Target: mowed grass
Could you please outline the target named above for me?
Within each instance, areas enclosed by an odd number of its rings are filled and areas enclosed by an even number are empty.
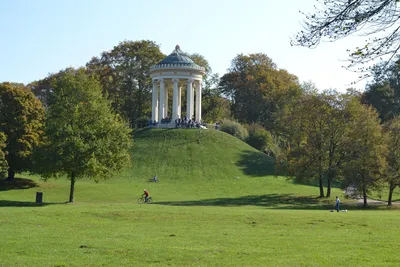
[[[69,182],[64,179],[41,181],[37,176],[20,176],[28,179],[15,186],[4,184],[0,187],[0,266],[251,266],[397,266],[400,261],[399,244],[400,233],[399,229],[400,213],[398,209],[386,210],[362,210],[346,199],[341,208],[348,209],[347,213],[328,212],[333,206],[333,199],[317,199],[318,187],[296,184],[281,177],[273,176],[272,160],[233,137],[217,131],[179,130],[140,131],[135,137],[134,165],[116,178],[98,183],[88,180],[80,180],[76,183],[75,204],[65,204],[69,191]],[[144,189],[148,189],[154,200],[153,204],[136,205],[136,200]],[[44,204],[38,207],[33,203],[37,191],[44,192]],[[155,174],[159,176],[160,183],[147,182]],[[342,196],[342,190],[334,189],[333,194]]]
[[[8,208],[0,210],[1,266],[137,266],[141,265],[160,266],[397,266],[400,260],[399,247],[399,212],[377,211],[351,211],[347,213],[334,213],[318,210],[289,210],[267,209],[259,207],[182,207],[157,205],[99,204],[78,203],[71,205],[52,205],[41,207]]]

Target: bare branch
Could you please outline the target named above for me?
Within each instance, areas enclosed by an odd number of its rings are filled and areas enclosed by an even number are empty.
[[[389,57],[389,63],[400,49],[400,10],[397,5],[400,0],[316,0],[321,7],[315,6],[315,12],[312,14],[305,14],[305,20],[302,24],[304,28],[291,40],[291,44],[301,46],[312,48],[316,47],[321,41],[326,40],[332,42],[356,33],[367,37],[364,44],[351,50],[348,50],[350,63],[344,67],[356,72],[363,72],[371,70],[371,67],[365,67],[385,57]]]

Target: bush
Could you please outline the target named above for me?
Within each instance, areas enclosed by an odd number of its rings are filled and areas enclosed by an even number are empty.
[[[249,134],[248,133],[247,129],[239,123],[227,119],[223,119],[221,125],[220,130],[227,133],[232,135],[244,141],[245,141]]]
[[[254,123],[250,125],[246,125],[249,135],[246,141],[249,145],[253,147],[270,156],[275,157],[280,153],[279,150],[280,150],[279,145],[275,137],[261,125],[259,124]]]
[[[249,125],[248,124],[244,126],[247,128],[249,135],[253,135],[254,134],[258,131],[261,131],[266,129],[261,125],[257,123],[253,123]]]
[[[266,129],[260,129],[262,130],[258,130],[255,132],[250,134],[246,141],[249,145],[261,151],[270,150],[273,141],[271,133],[265,130]]]
[[[144,128],[149,126],[149,119],[145,117],[141,118],[140,118],[135,121],[135,128]]]

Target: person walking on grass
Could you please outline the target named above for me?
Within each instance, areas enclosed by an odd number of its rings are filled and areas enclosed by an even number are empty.
[[[336,197],[336,204],[335,208],[337,211],[338,213],[339,211],[339,207],[340,201],[337,195]]]

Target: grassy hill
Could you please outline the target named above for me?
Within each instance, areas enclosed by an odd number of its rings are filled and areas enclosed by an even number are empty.
[[[195,129],[143,129],[136,132],[134,136],[133,165],[118,176],[112,179],[96,183],[87,179],[76,181],[75,202],[112,202],[125,203],[133,202],[142,193],[144,188],[148,189],[156,202],[172,205],[214,205],[218,206],[237,205],[257,205],[274,208],[325,208],[333,203],[333,199],[325,200],[317,200],[318,188],[314,186],[297,184],[282,177],[273,176],[273,159],[256,150],[240,140],[230,135],[220,131]],[[0,201],[10,201],[11,205],[18,205],[18,201],[25,202],[32,202],[36,191],[44,191],[44,201],[51,202],[66,201],[69,190],[69,183],[66,179],[50,180],[46,182],[35,176],[18,176],[33,179],[23,181],[18,185],[12,188],[0,185]],[[154,175],[158,175],[159,183],[148,182]],[[333,195],[343,195],[341,190],[334,188]]]
[[[295,195],[300,197],[318,194],[318,189],[312,186],[294,184],[283,177],[273,176],[274,164],[273,159],[253,148],[244,142],[226,133],[219,131],[196,129],[144,129],[135,133],[134,140],[133,167],[123,174],[125,180],[132,181],[139,192],[144,187],[154,194],[157,200],[166,203],[180,205],[268,205],[295,204],[292,198]],[[158,175],[159,183],[150,183],[146,181],[154,176]],[[299,206],[302,201],[297,202]],[[320,203],[316,200],[314,204]]]
[[[273,175],[273,163],[272,159],[259,152],[242,141],[230,135],[220,131],[205,130],[199,129],[144,129],[135,133],[134,141],[135,139],[133,158],[134,165],[132,170],[135,177],[139,175],[147,177],[157,174],[160,179],[177,180],[182,181],[187,179],[214,180],[225,180],[244,175],[256,177],[269,175]]]
[[[191,130],[142,130],[135,133],[133,156],[133,166],[112,179],[98,183],[88,180],[80,180],[76,183],[75,204],[64,204],[68,197],[69,183],[66,179],[43,181],[34,176],[19,176],[18,185],[0,184],[0,240],[0,266],[137,266],[141,265],[158,266],[397,266],[400,259],[395,243],[400,237],[398,229],[399,210],[388,211],[378,210],[358,210],[344,201],[343,207],[349,209],[348,213],[327,212],[334,202],[317,199],[318,187],[296,184],[281,177],[273,177],[273,161],[236,138],[219,131]],[[154,205],[138,205],[135,200],[142,192],[147,187],[154,199]],[[33,203],[36,191],[44,192],[44,204],[38,207]],[[160,183],[147,182],[155,174],[159,176]],[[341,194],[340,189],[334,189],[333,194]]]
[[[156,202],[171,205],[214,205],[218,206],[237,205],[257,205],[274,208],[278,207],[315,208],[322,206],[326,207],[326,200],[322,203],[316,197],[318,190],[315,186],[295,184],[284,177],[277,177],[273,175],[273,160],[235,137],[220,131],[196,129],[144,129],[136,132],[134,136],[133,161],[133,166],[112,179],[95,183],[89,180],[80,180],[76,183],[75,202],[108,202],[127,203],[134,202],[146,187]],[[66,179],[52,180],[45,182],[34,176],[29,176],[34,180],[23,186],[24,190],[5,190],[0,197],[8,201],[20,201],[27,202],[32,200],[36,191],[44,191],[44,201],[51,202],[66,201],[69,190],[69,183]],[[159,183],[148,182],[154,175],[158,175]],[[342,194],[340,190],[334,188],[334,194]]]

